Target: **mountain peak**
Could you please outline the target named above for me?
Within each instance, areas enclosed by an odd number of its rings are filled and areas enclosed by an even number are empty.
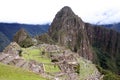
[[[70,48],[72,51],[80,53],[78,54],[81,55],[85,57],[87,59],[92,60],[93,56],[92,53],[92,49],[91,51],[90,46],[87,34],[85,29],[85,25],[83,21],[82,21],[80,17],[79,17],[75,14],[74,13],[70,7],[66,6],[62,8],[56,15],[52,23],[51,22],[51,26],[49,30],[49,34],[52,39],[56,42],[60,43],[62,46],[66,46]],[[87,57],[86,54],[86,53],[88,53]]]
[[[73,12],[71,8],[69,6],[65,6],[59,11],[69,12]]]
[[[62,8],[56,15],[57,18],[61,18],[69,16],[71,16],[75,15],[71,8],[67,6],[66,6]]]
[[[29,47],[33,45],[32,39],[26,31],[22,28],[14,35],[14,39],[13,40],[18,43],[21,47]]]
[[[25,39],[26,39],[28,35],[26,31],[22,28],[17,32],[16,33],[14,36],[14,41],[18,43],[19,43]]]

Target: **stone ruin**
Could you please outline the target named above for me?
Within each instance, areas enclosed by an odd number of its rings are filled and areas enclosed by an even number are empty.
[[[21,57],[20,52],[21,54],[21,47],[15,42],[11,42],[4,50],[1,54],[0,52],[0,62],[8,65],[12,65],[18,67],[22,67],[20,68],[26,69],[32,71],[36,73],[44,73],[44,67],[42,63],[38,63],[34,61],[30,60],[32,61],[27,61]]]

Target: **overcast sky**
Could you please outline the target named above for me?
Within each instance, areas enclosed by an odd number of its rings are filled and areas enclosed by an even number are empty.
[[[79,15],[79,17],[81,17],[83,21],[91,23],[98,23],[100,24],[105,23],[105,24],[109,23],[113,23],[120,22],[120,1],[118,0],[0,0],[0,22],[12,22],[25,23],[36,24],[51,23],[56,14],[62,7],[67,6],[71,7],[75,14]]]

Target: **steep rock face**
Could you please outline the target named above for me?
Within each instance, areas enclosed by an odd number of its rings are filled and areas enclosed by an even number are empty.
[[[17,42],[21,47],[28,47],[33,45],[33,43],[32,39],[28,34],[22,27],[14,36],[14,37],[13,41]]]
[[[86,24],[86,28],[87,34],[89,38],[90,44],[94,47],[92,48],[96,48],[97,50],[96,55],[97,53],[97,60],[99,60],[98,63],[104,68],[109,69],[115,72],[120,73],[119,70],[120,72],[120,62],[119,64],[120,60],[119,58],[120,56],[120,33],[117,32],[111,29],[107,29],[102,27],[94,26],[90,24],[86,23],[85,26]]]
[[[10,42],[10,41],[1,31],[0,34],[0,53]]]
[[[87,59],[92,60],[93,58],[91,47],[89,43],[88,37],[87,34],[85,27],[85,25],[83,21],[76,15],[73,12],[69,7],[66,6],[60,10],[56,15],[53,21],[49,30],[49,34],[55,42],[57,42],[64,46],[66,46],[70,48],[71,50],[79,53],[79,55],[85,57]]]
[[[87,34],[89,38],[90,42],[92,45],[98,47],[96,48],[101,48],[105,51],[109,53],[114,56],[115,55],[118,53],[120,53],[120,41],[119,43],[120,39],[120,33],[117,32],[111,29],[107,29],[105,28],[92,26],[91,24],[86,24],[86,28]]]

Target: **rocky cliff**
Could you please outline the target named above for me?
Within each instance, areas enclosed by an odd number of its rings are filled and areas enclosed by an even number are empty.
[[[81,19],[81,18],[74,14],[70,7],[65,6],[57,13],[51,25],[48,33],[49,35],[53,40],[61,45],[66,46],[72,50],[72,51],[76,52],[81,56],[85,58],[93,61],[97,64],[103,67],[103,68],[108,69],[115,72],[119,73],[120,69],[120,62],[119,64],[120,58],[119,60],[120,54],[120,33],[117,32],[113,30],[109,30],[105,28],[99,26],[95,26],[91,24],[83,22]]]

